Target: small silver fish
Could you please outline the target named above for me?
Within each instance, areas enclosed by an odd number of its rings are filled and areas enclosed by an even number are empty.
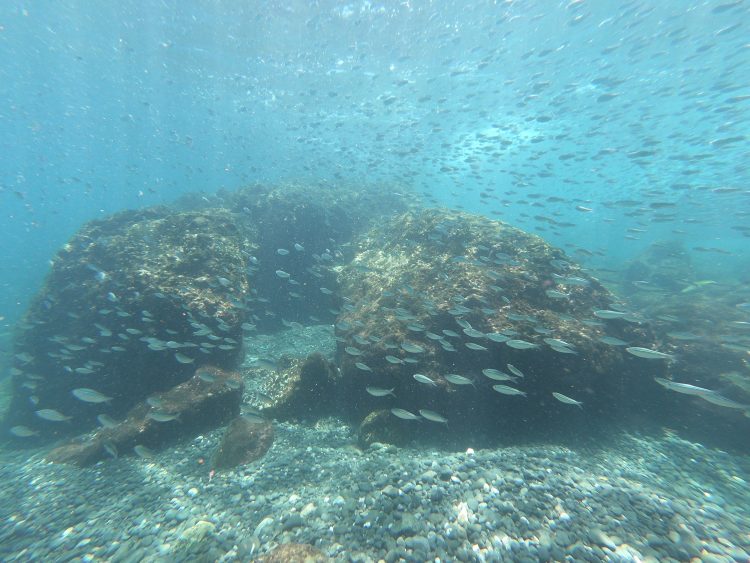
[[[525,350],[529,349],[538,348],[538,345],[524,340],[518,339],[513,339],[505,342],[506,345],[512,348],[521,350]]]
[[[430,378],[423,374],[417,373],[413,375],[413,377],[417,382],[433,386],[437,386],[435,382]]]
[[[522,391],[512,387],[505,385],[493,385],[492,387],[496,392],[507,395],[515,395],[526,396],[526,393]]]
[[[506,365],[509,371],[514,375],[521,378],[524,378],[525,376],[521,370],[516,367],[512,364],[508,363]]]
[[[113,419],[109,416],[105,414],[101,414],[96,417],[100,425],[105,428],[113,428],[117,426],[118,422]]]
[[[478,351],[485,351],[488,349],[487,348],[481,345],[471,342],[467,342],[469,343],[465,343],[465,346],[471,350]]]
[[[381,397],[389,395],[395,396],[394,392],[394,388],[388,389],[371,386],[367,386],[366,389],[367,393],[373,396],[377,397]]]
[[[474,382],[470,379],[464,376],[457,374],[448,374],[444,376],[447,381],[456,385],[474,385]]]
[[[136,454],[140,457],[145,458],[150,458],[154,456],[154,452],[150,449],[145,446],[141,445],[136,445],[133,449]]]
[[[110,442],[104,442],[103,445],[104,450],[113,458],[116,459],[118,458],[118,452],[116,447],[114,443]]]
[[[162,407],[162,401],[160,398],[153,396],[147,398],[145,402],[150,406],[156,409],[158,409]]]
[[[626,312],[610,310],[598,310],[594,311],[594,315],[599,318],[606,319],[618,319],[623,317],[629,314]]]
[[[554,392],[552,394],[554,398],[563,403],[577,406],[580,408],[582,408],[583,403],[560,393]]]
[[[146,418],[151,419],[157,422],[169,422],[175,420],[180,421],[179,413],[168,413],[160,411],[153,412],[149,412],[146,416]]]
[[[52,409],[42,409],[35,411],[35,414],[42,419],[54,422],[58,422],[67,421],[72,419],[72,417],[63,414],[56,410]]]
[[[671,360],[675,358],[673,355],[664,353],[654,350],[646,348],[640,347],[627,347],[626,350],[629,353],[635,356],[646,359],[667,359]]]
[[[447,425],[448,420],[440,414],[428,409],[421,409],[418,411],[420,415],[426,419],[434,422],[443,423]]]
[[[508,341],[510,337],[500,333],[487,333],[485,336],[490,340],[494,342],[501,343]]]
[[[93,403],[102,403],[111,401],[113,397],[109,397],[95,390],[88,388],[77,388],[72,390],[72,394],[78,399],[84,402]]]
[[[422,353],[426,350],[419,345],[407,342],[401,342],[401,348],[409,353]]]
[[[13,435],[17,437],[24,438],[36,436],[40,433],[27,427],[22,425],[17,425],[19,426],[14,426],[10,428],[9,432]]]
[[[391,411],[393,415],[399,418],[406,420],[419,420],[420,418],[419,416],[412,413],[406,410],[399,408],[392,408]]]
[[[179,352],[174,354],[174,356],[177,361],[182,364],[189,364],[194,362],[194,359],[187,356]]]
[[[612,346],[627,346],[628,343],[618,338],[610,336],[601,336],[598,340],[603,343]]]
[[[359,370],[371,372],[372,370],[369,366],[364,363],[360,362],[356,362],[355,365]]]
[[[482,369],[482,373],[487,377],[493,380],[498,381],[515,381],[516,379],[510,375],[493,368]]]

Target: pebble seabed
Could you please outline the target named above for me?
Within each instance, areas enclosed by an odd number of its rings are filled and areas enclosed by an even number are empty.
[[[17,451],[0,453],[0,560],[5,561],[250,561],[285,543],[308,543],[336,561],[748,561],[750,557],[750,492],[743,478],[750,464],[747,459],[696,445],[669,435],[658,438],[621,433],[605,446],[590,443],[573,449],[557,445],[534,445],[453,453],[425,448],[397,448],[376,443],[364,452],[353,447],[352,429],[330,418],[313,426],[276,423],[276,442],[263,460],[210,478],[206,460],[220,439],[221,429],[147,459],[124,457],[83,469],[45,463],[40,456],[21,460]]]
[[[364,451],[357,449],[353,429],[338,419],[326,419],[313,425],[274,422],[276,441],[262,460],[210,477],[208,465],[224,431],[219,429],[163,451],[148,460],[128,455],[83,469],[43,462],[41,452],[0,451],[0,561],[222,562],[251,561],[286,543],[311,544],[334,561],[703,561],[750,561],[750,458],[703,447],[672,435],[639,435],[617,430],[564,445],[556,443],[486,449],[449,452],[417,445],[403,449],[376,443]],[[301,357],[321,349],[331,358],[336,347],[330,327],[307,327],[273,335],[261,335],[245,340],[248,357],[276,357],[290,351]],[[248,406],[264,384],[258,375],[246,378]]]

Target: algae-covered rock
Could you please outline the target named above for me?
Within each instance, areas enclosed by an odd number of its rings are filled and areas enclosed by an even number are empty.
[[[617,307],[617,299],[597,281],[540,238],[493,220],[438,209],[405,214],[379,225],[356,240],[354,260],[340,271],[339,282],[343,298],[351,304],[338,319],[339,364],[347,393],[345,408],[358,421],[377,409],[399,407],[425,419],[400,421],[411,425],[413,435],[450,437],[494,435],[521,436],[596,419],[610,419],[647,409],[662,392],[652,377],[666,374],[664,362],[648,361],[632,356],[619,346],[603,342],[602,337],[616,338],[635,346],[661,348],[649,328],[633,319],[602,320],[593,312]],[[558,393],[583,403],[583,410],[557,400],[552,393]],[[393,394],[372,395],[366,388],[393,389]],[[469,379],[463,385],[450,381],[455,374]]]
[[[273,427],[270,422],[255,422],[240,416],[230,422],[214,457],[213,467],[219,470],[228,469],[253,462],[264,456],[273,443],[274,436]]]
[[[216,526],[210,522],[201,520],[181,532],[172,546],[167,560],[182,563],[210,563],[216,561],[223,553],[220,543],[216,537],[215,532]]]
[[[202,367],[187,381],[177,385],[168,391],[151,396],[148,402],[139,403],[129,411],[122,421],[78,437],[68,443],[57,447],[47,454],[46,459],[53,462],[85,466],[113,455],[128,455],[133,453],[136,446],[143,446],[155,452],[184,438],[193,436],[224,424],[238,414],[245,384],[237,372],[227,372],[214,367]]]
[[[256,559],[260,563],[325,563],[332,560],[312,545],[306,544],[287,543],[276,547],[268,553]]]
[[[357,436],[358,440],[358,447],[365,449],[375,443],[381,443],[397,445],[405,444],[408,440],[409,435],[405,428],[404,421],[400,420],[393,416],[391,412],[386,410],[378,410],[370,413],[364,418],[360,424]]]
[[[245,308],[241,307],[249,288],[246,274],[248,242],[240,233],[230,213],[219,209],[179,213],[161,207],[127,212],[86,224],[59,252],[42,289],[24,319],[15,342],[16,362],[13,383],[13,399],[5,420],[5,426],[24,425],[37,431],[42,441],[94,428],[99,413],[117,418],[151,394],[168,389],[190,378],[197,366],[208,364],[231,368],[240,357]],[[103,403],[82,402],[71,393],[76,388],[93,389],[111,399]],[[34,411],[51,409],[71,418],[65,423],[43,419]]]
[[[265,414],[276,417],[309,420],[340,412],[338,402],[340,377],[338,369],[320,353],[313,353],[305,359],[297,358],[282,358],[278,369],[266,377],[266,388],[268,396],[268,403],[263,410]]]

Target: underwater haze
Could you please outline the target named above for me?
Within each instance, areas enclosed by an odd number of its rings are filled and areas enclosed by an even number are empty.
[[[747,561],[750,557],[750,88],[750,1],[387,1],[152,1],[3,2],[0,11],[0,407],[4,413],[0,451],[0,558],[6,561],[216,561],[280,560],[409,561]]]

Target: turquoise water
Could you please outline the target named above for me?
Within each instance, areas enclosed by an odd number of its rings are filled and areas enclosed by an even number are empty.
[[[615,266],[656,240],[673,237],[690,246],[718,247],[733,254],[695,257],[734,276],[746,269],[747,231],[732,229],[747,223],[748,46],[748,12],[744,2],[580,2],[374,3],[300,2],[226,3],[165,1],[92,6],[87,2],[4,4],[0,10],[2,193],[2,263],[14,265],[4,273],[0,312],[9,320],[17,319],[28,301],[30,288],[38,287],[52,253],[85,221],[121,209],[170,201],[182,193],[289,179],[317,182],[385,182],[412,186],[444,204],[490,213],[530,230],[543,228],[551,242],[602,252],[596,262]],[[572,227],[553,229],[536,215],[551,216]],[[637,200],[636,207],[617,206],[619,200]],[[576,204],[594,209],[589,214],[575,211]],[[480,198],[486,188],[499,199]]]
[[[3,383],[12,362],[12,334],[43,283],[55,253],[87,222],[122,210],[146,208],[197,193],[212,207],[227,193],[249,185],[305,184],[312,199],[333,187],[413,194],[422,204],[482,214],[543,237],[628,302],[627,307],[672,333],[670,347],[690,346],[694,337],[735,355],[699,358],[711,373],[705,381],[691,371],[688,384],[722,383],[721,392],[742,403],[750,394],[750,51],[750,5],[747,1],[668,2],[518,1],[488,2],[163,2],[5,2],[0,8],[0,360]],[[583,544],[630,546],[676,560],[708,554],[740,560],[747,549],[747,451],[726,454],[713,449],[731,434],[708,423],[695,443],[668,428],[664,441],[642,436],[613,438],[610,454],[601,443],[542,452],[512,451],[515,461],[540,458],[533,472],[546,472],[549,460],[582,467],[586,478],[567,473],[568,482],[598,492],[607,479],[625,495],[652,495],[653,506],[637,512],[640,528],[627,528],[613,541],[581,536]],[[290,452],[288,459],[274,450],[271,466],[291,467],[301,442],[318,440],[327,474],[300,540],[329,537],[318,544],[330,557],[346,559],[345,552],[398,559],[391,542],[363,533],[353,538],[333,529],[336,509],[354,519],[362,512],[351,503],[378,490],[395,499],[388,509],[430,517],[424,506],[398,501],[383,478],[347,483],[339,504],[331,482],[357,475],[334,475],[337,455],[366,471],[377,472],[377,450],[364,459],[350,451],[346,424],[325,420],[319,428],[283,423],[278,438]],[[219,440],[215,433],[174,451],[142,473],[141,459],[125,461],[103,480],[124,477],[118,494],[129,494],[143,474],[152,476],[161,502],[156,511],[169,511],[168,493],[182,479],[202,488],[206,476],[190,462],[203,445]],[[507,546],[513,522],[488,526],[499,539],[470,535],[467,545],[428,540],[428,553],[449,560],[520,560],[543,553]],[[34,522],[8,539],[6,557],[24,561],[28,544],[46,557],[69,545],[39,531],[50,526],[31,506],[21,517],[11,509],[18,497],[9,488],[0,499],[3,518]],[[502,453],[484,452],[475,463],[453,454],[448,464],[471,492],[494,486],[503,502],[515,502],[524,486],[515,474],[493,477],[480,473],[501,460]],[[188,525],[224,510],[230,513],[255,476],[248,473],[207,485],[198,496],[175,494],[193,513]],[[298,502],[282,503],[278,485],[262,475],[266,496],[246,498],[257,515],[244,524],[253,540],[237,549],[239,560],[269,550],[273,542],[258,529],[272,508],[302,512]],[[441,452],[383,450],[389,471],[410,473],[397,488],[426,487]],[[83,478],[5,453],[8,484],[20,475],[43,482],[68,482],[73,495],[92,485]],[[447,518],[452,506],[480,513],[467,494],[452,492],[433,500]],[[150,546],[170,542],[152,529],[143,544],[134,544],[120,557],[156,557]],[[616,461],[617,472],[598,476],[587,447]],[[645,541],[648,519],[669,513],[671,525]],[[544,554],[600,560],[604,555],[549,548]],[[678,521],[697,509],[703,520],[686,533]],[[727,526],[730,548],[721,551],[713,528]],[[291,474],[290,491],[305,499],[305,479]],[[242,543],[239,532],[207,560]],[[691,481],[687,489],[669,490],[670,479]],[[106,502],[99,496],[86,502],[105,512]],[[404,559],[420,560],[418,540]],[[500,553],[470,550],[485,541]],[[116,548],[95,553],[102,561],[114,556]],[[623,547],[617,561],[637,557]],[[112,533],[98,537],[102,546],[116,539]],[[261,335],[245,349],[264,348]],[[651,454],[669,462],[640,463]],[[297,525],[282,529],[289,541]],[[217,516],[216,529],[232,528]],[[583,528],[593,525],[579,512]],[[690,471],[703,458],[705,469]]]

